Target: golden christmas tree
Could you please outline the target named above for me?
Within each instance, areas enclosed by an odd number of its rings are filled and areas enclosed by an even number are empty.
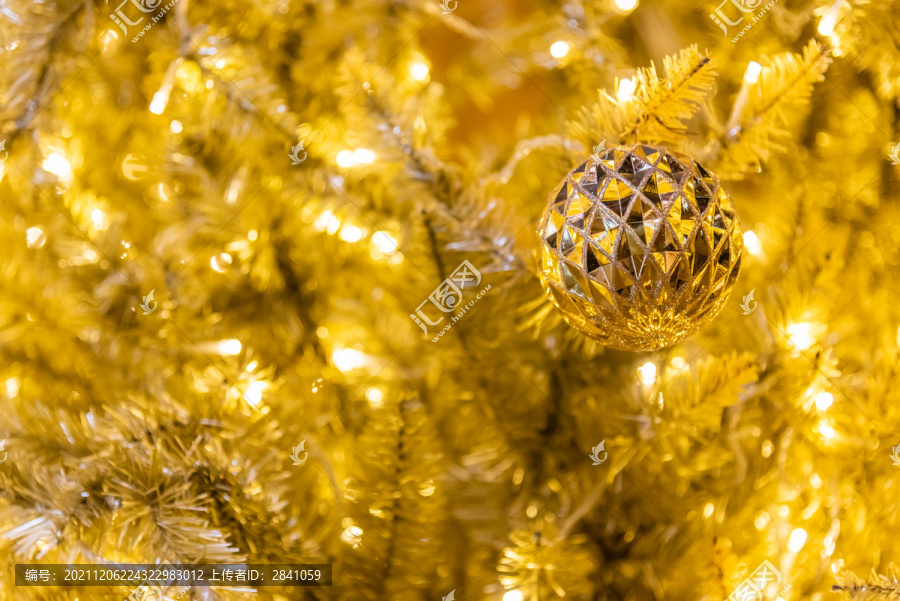
[[[900,472],[900,313],[900,208],[899,197],[900,4],[892,0],[728,0],[717,5],[679,0],[417,0],[37,2],[0,2],[0,358],[0,600],[168,599],[549,601],[900,599],[896,477]],[[648,264],[661,282],[674,268],[649,251],[671,224],[673,252],[683,250],[689,230],[705,243],[704,265],[723,258],[715,235],[716,217],[701,205],[707,168],[726,186],[741,223],[728,264],[734,275],[716,318],[676,345],[640,353],[614,350],[570,327],[542,289],[539,221],[555,188],[571,171],[573,194],[620,207],[615,244],[678,202],[639,174],[669,168],[642,146],[666,148],[701,165],[678,182],[696,197],[690,224],[656,223],[647,239],[610,258],[608,285],[622,314],[631,314]],[[19,580],[24,564],[331,564],[331,586],[168,586],[156,590]],[[582,217],[560,214],[556,227],[580,232],[585,268],[575,276],[552,257],[560,290],[592,312],[590,250],[599,244]],[[622,184],[613,203],[572,168],[587,160],[607,167],[604,186]],[[615,149],[628,146],[645,159],[624,166]],[[648,193],[661,195],[654,209],[630,219]],[[683,282],[703,280],[685,264]]]

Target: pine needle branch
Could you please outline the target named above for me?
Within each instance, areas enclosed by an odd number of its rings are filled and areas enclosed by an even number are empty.
[[[762,164],[768,161],[774,152],[786,152],[784,141],[790,137],[792,124],[796,123],[796,115],[808,105],[814,84],[824,80],[824,73],[831,61],[828,51],[812,39],[801,54],[787,53],[775,56],[769,65],[763,68],[756,83],[750,88],[746,107],[737,125],[733,130],[724,132],[719,142],[723,148],[719,157],[721,165],[716,170],[723,177],[738,177],[747,172],[758,171]]]
[[[625,105],[626,111],[633,113],[636,106],[640,107],[619,136],[623,139],[634,136],[640,141],[674,144],[682,140],[686,129],[685,123],[696,113],[704,99],[714,85],[716,76],[712,60],[693,45],[674,57],[665,57],[664,62],[664,78],[660,78],[653,63],[649,68],[640,69],[635,78],[637,86],[634,98]]]
[[[600,89],[597,102],[589,107],[582,107],[573,128],[573,135],[581,134],[583,141],[592,145],[604,138],[617,141],[636,141],[674,145],[684,138],[686,123],[697,111],[714,84],[716,75],[712,61],[694,45],[673,56],[664,58],[662,76],[658,73],[655,64],[638,70],[634,78],[636,89],[631,98],[619,101]],[[584,133],[590,138],[584,140]]]
[[[847,572],[838,575],[837,579],[839,584],[832,587],[832,591],[844,593],[851,601],[895,601],[900,599],[900,571],[894,564],[890,564],[885,575],[879,575],[873,570],[868,580],[860,578],[853,573]]]

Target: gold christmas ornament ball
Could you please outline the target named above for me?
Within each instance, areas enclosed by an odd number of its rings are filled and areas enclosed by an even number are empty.
[[[650,351],[676,344],[716,317],[723,307],[738,276],[744,241],[732,200],[715,175],[689,157],[658,146],[635,144],[602,151],[570,172],[552,194],[540,222],[540,277],[545,290],[568,324],[611,348],[632,351]]]

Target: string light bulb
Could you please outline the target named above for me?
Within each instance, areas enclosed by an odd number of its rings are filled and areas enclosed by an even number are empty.
[[[570,52],[570,47],[568,43],[564,41],[557,41],[551,45],[550,52],[553,57],[558,59],[566,56]]]
[[[761,64],[755,61],[750,61],[746,69],[744,74],[743,81],[749,85],[757,83],[761,72],[762,68]]]
[[[807,533],[803,528],[798,528],[793,530],[789,538],[788,545],[788,549],[794,553],[798,553],[803,547],[807,539]]]
[[[390,255],[396,252],[397,248],[397,241],[389,234],[383,231],[377,231],[372,237],[371,242],[379,252],[385,255]],[[898,329],[898,340],[900,340],[900,329]]]
[[[657,368],[655,364],[651,362],[647,362],[638,369],[638,371],[642,384],[646,386],[650,386],[654,383],[656,378]]]
[[[332,359],[335,366],[342,372],[348,372],[363,366],[365,361],[365,357],[360,351],[350,348],[336,349],[332,355]]]
[[[232,258],[230,254],[226,253],[221,253],[210,258],[210,264],[213,270],[219,273],[224,273],[232,263]]]
[[[631,79],[624,79],[619,82],[619,84],[616,95],[618,102],[623,103],[632,100],[636,89],[636,83]]]
[[[364,236],[365,232],[361,228],[351,225],[346,225],[340,229],[340,238],[345,241],[351,243],[358,242]]]
[[[795,323],[787,327],[786,331],[789,341],[801,351],[806,350],[815,343],[815,339],[812,333],[812,328],[810,324],[806,323]]]
[[[105,215],[102,210],[98,208],[94,208],[91,213],[91,224],[93,228],[98,231],[103,231],[107,229],[108,223]]]
[[[378,408],[382,405],[383,393],[379,388],[371,387],[366,390],[365,396],[370,405],[374,408]]]
[[[824,411],[828,409],[833,403],[834,398],[832,394],[828,392],[820,392],[815,399],[815,405],[820,411]]]
[[[830,11],[822,16],[818,26],[818,32],[824,36],[830,36],[833,34],[837,21],[836,17]]]
[[[42,168],[46,171],[55,175],[63,181],[71,181],[73,174],[71,164],[67,158],[60,153],[53,151],[42,161]]]
[[[362,148],[354,151],[347,150],[343,150],[338,153],[336,157],[337,165],[343,168],[350,168],[359,165],[365,165],[372,164],[376,158],[375,152],[369,149]]]
[[[425,63],[419,62],[415,62],[410,64],[409,69],[410,73],[415,80],[423,82],[428,80],[430,71],[429,67]]]
[[[244,394],[245,398],[253,405],[258,405],[261,401],[263,392],[267,387],[266,383],[262,381],[253,381],[248,384],[246,391]]]
[[[239,355],[242,349],[242,345],[240,341],[236,339],[226,339],[219,342],[219,353],[228,356],[234,356]]]
[[[617,0],[615,1],[617,11],[626,14],[632,12],[636,8],[638,4],[638,0]]]
[[[358,149],[353,152],[353,158],[354,162],[358,165],[366,165],[370,164],[374,162],[376,157],[375,153],[371,149]]]
[[[38,249],[44,246],[47,239],[45,230],[40,226],[34,226],[26,229],[26,243],[28,248],[33,249]]]
[[[747,230],[743,235],[744,246],[751,255],[756,256],[761,256],[763,253],[762,246],[756,233],[751,230]]]

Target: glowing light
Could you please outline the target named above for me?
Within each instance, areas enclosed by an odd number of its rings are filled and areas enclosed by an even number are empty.
[[[750,254],[754,256],[761,256],[763,252],[762,246],[757,235],[752,231],[746,231],[743,235],[743,239],[745,247]]]
[[[646,386],[650,386],[654,383],[656,378],[657,368],[655,364],[651,362],[647,362],[637,370],[639,374],[642,384]]]
[[[240,341],[236,339],[224,339],[219,342],[219,353],[228,356],[234,356],[239,355],[242,349],[242,345]]]
[[[832,394],[828,392],[821,392],[816,396],[815,403],[816,407],[821,411],[827,410],[833,403],[834,398]]]
[[[818,424],[817,428],[819,432],[826,440],[830,440],[834,438],[836,434],[834,428],[830,425],[823,422]]]
[[[812,333],[811,325],[807,323],[796,323],[787,327],[786,332],[791,343],[802,351],[807,349],[815,343],[815,339]]]
[[[371,387],[366,390],[365,396],[367,400],[373,408],[376,408],[382,406],[383,394],[381,390],[375,387]]]
[[[168,102],[169,95],[168,92],[159,91],[154,94],[149,107],[150,112],[157,115],[161,115],[164,111]]]
[[[72,168],[70,162],[61,154],[57,152],[51,152],[44,160],[42,164],[43,169],[55,175],[65,181],[71,180],[72,176]]]
[[[337,165],[343,168],[348,168],[360,165],[365,165],[372,164],[376,158],[375,152],[369,149],[362,148],[354,151],[346,150],[341,151],[337,154],[336,159]]]
[[[247,373],[252,373],[258,367],[259,363],[257,360],[253,360],[247,365],[246,370]]]
[[[107,229],[108,225],[105,215],[101,209],[96,208],[91,211],[91,223],[93,228],[98,231],[103,231]]]
[[[354,166],[355,162],[353,152],[348,150],[344,150],[339,152],[336,158],[336,161],[339,166],[343,168],[348,168]]]
[[[261,381],[255,381],[248,384],[246,392],[244,396],[254,405],[259,404],[262,398],[262,393],[267,387],[266,383]]]
[[[326,231],[330,234],[335,233],[340,227],[341,223],[339,219],[334,215],[332,211],[326,209],[316,220],[313,225],[318,231]]]
[[[256,240],[258,236],[258,232],[255,230],[250,230],[248,233],[248,238],[251,242]]]
[[[618,101],[621,103],[627,102],[633,98],[636,87],[636,83],[631,79],[624,79],[619,82],[619,84],[616,96]]]
[[[183,129],[181,122],[177,120],[173,120],[170,124],[170,128],[173,133],[180,133]]]
[[[227,253],[222,253],[212,257],[210,260],[210,265],[215,271],[223,274],[232,263],[232,257]]]
[[[363,530],[356,525],[347,527],[342,533],[341,538],[342,541],[355,547],[361,542],[361,538],[363,534]]]
[[[363,230],[355,226],[348,225],[343,227],[340,232],[340,238],[345,241],[353,243],[353,242],[357,242],[362,238],[364,234]]]
[[[807,539],[807,532],[801,528],[797,528],[791,534],[788,543],[788,549],[795,553],[799,552],[803,547]]]
[[[356,369],[364,365],[364,354],[354,349],[347,348],[335,350],[332,356],[332,360],[335,365],[340,371],[345,372]]]
[[[215,64],[216,68],[220,69],[224,68],[226,64],[226,60],[224,59],[220,59],[215,62]]]
[[[762,457],[766,458],[770,457],[774,450],[774,444],[769,440],[767,440],[762,443],[761,451]]]
[[[750,85],[757,83],[762,67],[760,63],[753,61],[751,61],[748,65],[744,75],[743,81],[747,84]]]
[[[21,381],[16,376],[11,378],[7,379],[5,383],[7,394],[10,398],[16,397],[18,393],[21,386]]]
[[[361,165],[366,165],[370,164],[374,162],[376,157],[374,151],[367,149],[358,149],[353,152],[353,160],[356,164]]]
[[[42,248],[45,244],[47,239],[45,230],[40,226],[34,226],[26,229],[26,241],[28,248],[35,249]]]
[[[551,55],[555,58],[562,58],[566,56],[570,51],[570,47],[568,43],[564,41],[557,41],[551,45],[550,51]]]
[[[821,35],[826,36],[830,36],[834,31],[837,21],[835,16],[830,12],[828,12],[822,17],[818,26],[818,31]]]
[[[419,62],[414,63],[410,64],[409,69],[410,73],[415,80],[422,81],[426,81],[429,77],[430,68],[426,64]]]
[[[616,0],[616,6],[619,11],[627,13],[632,11],[638,5],[638,0]]]
[[[397,248],[397,241],[389,234],[382,231],[377,231],[372,237],[372,242],[380,252],[386,255],[390,255],[396,252]],[[900,329],[898,329],[898,341],[900,341]]]
[[[714,511],[714,504],[710,502],[709,502],[705,505],[703,513],[706,518],[707,518],[711,517]]]
[[[506,592],[503,597],[503,601],[523,601],[524,597],[523,593],[517,589],[513,589]]]
[[[671,363],[672,367],[678,370],[682,370],[687,364],[684,358],[676,356],[672,358]]]

